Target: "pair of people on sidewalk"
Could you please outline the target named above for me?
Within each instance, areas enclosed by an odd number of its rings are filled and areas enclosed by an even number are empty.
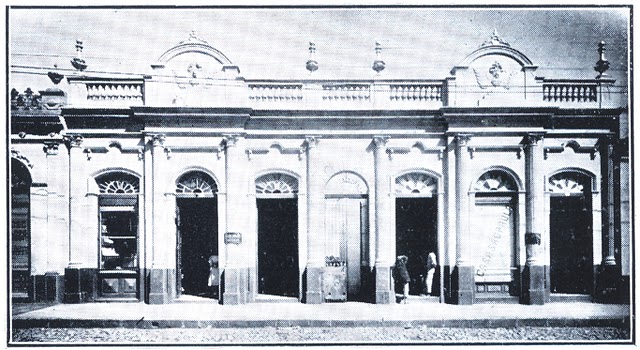
[[[411,280],[407,267],[408,257],[404,255],[401,255],[397,257],[393,270],[393,276],[396,292],[402,289],[402,297],[399,302],[406,303],[409,293],[409,284]],[[421,276],[421,282],[426,289],[426,292],[429,296],[432,292],[433,278],[435,274],[435,270],[437,263],[435,253],[430,252],[427,257],[425,264],[426,274]]]

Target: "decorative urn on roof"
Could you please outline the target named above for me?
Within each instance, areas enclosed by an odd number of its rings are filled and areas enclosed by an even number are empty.
[[[88,66],[83,58],[82,60],[82,55],[83,43],[80,39],[76,40],[76,45],[77,57],[76,57],[71,60],[71,65],[72,63],[73,67],[80,71],[82,71],[88,67]]]
[[[381,58],[381,54],[382,48],[380,43],[376,41],[375,53],[376,51],[376,59],[373,63],[372,69],[378,74],[385,69],[385,63]]]
[[[319,68],[318,62],[315,59],[315,52],[316,50],[314,42],[310,42],[309,45],[309,59],[306,63],[306,68],[311,74]]]
[[[598,72],[600,74],[595,78],[598,79],[603,78],[607,76],[606,72],[609,68],[610,64],[608,60],[605,58],[604,53],[606,50],[606,45],[605,41],[601,41],[598,45],[598,53],[600,54],[600,58],[599,60],[594,68],[594,70]]]

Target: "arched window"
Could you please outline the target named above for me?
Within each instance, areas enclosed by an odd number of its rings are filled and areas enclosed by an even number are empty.
[[[117,172],[118,173],[109,173],[101,176],[96,179],[100,190],[100,194],[139,194],[139,182],[138,178],[130,174]]]
[[[550,177],[548,183],[548,191],[554,195],[575,196],[581,196],[585,194],[585,190],[590,190],[590,179],[585,175],[573,172],[563,172]]]
[[[256,194],[298,194],[298,181],[292,176],[285,174],[279,173],[270,174],[264,175],[256,179]]]
[[[139,223],[138,210],[138,198],[140,186],[138,177],[124,172],[111,172],[98,176],[96,180],[100,193],[98,202],[99,206],[99,233],[100,237],[99,268],[99,296],[107,298],[138,298],[138,280],[137,271],[139,266],[138,237],[138,227]]]
[[[430,197],[437,193],[437,179],[432,176],[423,173],[413,172],[402,175],[396,178],[394,190],[396,195],[417,195]]]
[[[183,196],[204,197],[209,197],[214,196],[218,189],[214,179],[209,175],[200,171],[192,171],[182,175],[178,180],[176,184],[176,193]]]
[[[493,170],[485,173],[478,179],[474,186],[474,190],[477,192],[510,192],[517,191],[517,185],[512,176],[507,173],[503,171],[497,170]]]

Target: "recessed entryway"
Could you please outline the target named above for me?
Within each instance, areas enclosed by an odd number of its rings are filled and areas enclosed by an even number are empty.
[[[288,198],[266,199],[262,198],[256,200],[258,213],[258,293],[263,294],[298,297],[299,293],[298,238],[298,204],[296,198]]]

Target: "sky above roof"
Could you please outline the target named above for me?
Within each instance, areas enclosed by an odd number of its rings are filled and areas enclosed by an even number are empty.
[[[444,79],[451,69],[488,39],[494,30],[515,49],[525,54],[538,68],[536,75],[551,78],[593,78],[598,74],[592,69],[598,58],[597,43],[603,40],[607,42],[606,58],[611,62],[610,76],[618,80],[617,85],[626,84],[628,60],[629,9],[620,7],[562,8],[438,8],[430,7],[414,8],[178,8],[147,8],[88,8],[9,9],[9,58],[11,66],[10,86],[22,91],[28,86],[36,90],[53,86],[45,75],[19,73],[28,70],[17,66],[40,67],[47,72],[56,64],[60,70],[73,69],[69,61],[76,55],[75,41],[80,38],[84,43],[83,57],[89,65],[88,71],[151,74],[150,66],[167,50],[188,38],[191,32],[223,53],[240,68],[242,76],[248,79],[306,79],[310,77],[305,68],[310,40],[316,44],[316,59],[320,67],[311,78],[344,79],[370,79],[376,74],[371,68],[375,56],[374,49],[376,41],[383,45],[382,58],[386,63],[384,78]]]

